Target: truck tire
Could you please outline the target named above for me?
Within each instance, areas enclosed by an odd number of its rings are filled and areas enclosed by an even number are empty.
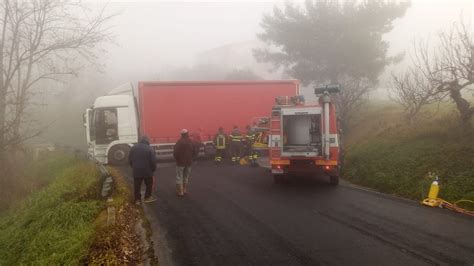
[[[209,159],[214,158],[214,157],[216,153],[216,149],[214,144],[208,143],[204,146],[205,157]]]
[[[330,184],[334,186],[337,186],[339,183],[339,176],[330,176]]]
[[[108,155],[108,160],[109,164],[116,165],[125,165],[128,161],[128,157],[130,150],[130,146],[126,145],[115,145],[109,150]]]
[[[273,175],[274,183],[277,184],[282,184],[284,182],[284,178],[285,176],[281,174],[275,174]]]

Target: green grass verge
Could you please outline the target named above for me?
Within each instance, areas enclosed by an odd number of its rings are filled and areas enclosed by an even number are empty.
[[[451,202],[461,199],[467,199],[474,200],[474,137],[463,135],[458,125],[457,114],[445,106],[433,117],[420,119],[412,125],[407,125],[400,116],[400,110],[392,106],[377,105],[369,108],[362,115],[354,129],[353,135],[348,138],[345,160],[344,175],[349,181],[387,193],[394,194],[418,200],[427,196],[427,191],[431,182],[427,177],[428,172],[433,172],[440,176],[440,197]],[[473,206],[467,203],[464,207],[471,209]]]
[[[33,175],[43,179],[48,184],[0,216],[0,265],[37,264],[43,265],[78,264],[87,256],[95,231],[94,221],[104,206],[98,199],[100,175],[93,164],[76,160],[67,156],[54,156],[29,166],[29,170]]]

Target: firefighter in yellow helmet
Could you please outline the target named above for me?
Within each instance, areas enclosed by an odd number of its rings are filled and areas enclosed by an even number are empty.
[[[216,164],[220,164],[222,161],[224,156],[227,143],[227,136],[226,136],[222,127],[220,127],[217,134],[215,135],[214,140],[214,144],[216,148],[216,152],[215,157],[214,159]]]
[[[243,137],[238,126],[234,126],[233,130],[229,137],[231,142],[230,147],[230,151],[231,155],[232,163],[237,164],[238,164],[240,160],[242,155],[243,143]]]

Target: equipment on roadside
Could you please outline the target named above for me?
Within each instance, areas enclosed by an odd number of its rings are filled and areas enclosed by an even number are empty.
[[[465,199],[459,200],[453,203],[451,203],[445,200],[438,197],[440,189],[438,176],[435,176],[435,180],[431,183],[429,192],[428,193],[428,198],[424,199],[421,203],[424,205],[432,207],[437,207],[444,208],[465,214],[467,215],[474,216],[474,211],[467,210],[458,206],[457,204],[461,202],[465,202],[474,203],[474,201],[466,200]],[[429,177],[431,177],[432,176],[430,172]]]
[[[441,203],[442,202],[438,200],[439,189],[438,176],[436,176],[435,179],[430,186],[430,189],[428,194],[428,198],[422,201],[422,204],[433,207],[439,206]]]

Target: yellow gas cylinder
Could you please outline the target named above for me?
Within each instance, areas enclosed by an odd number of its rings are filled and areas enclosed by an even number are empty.
[[[438,178],[437,180],[433,181],[430,187],[429,194],[428,193],[428,198],[434,200],[438,198],[439,190]]]

